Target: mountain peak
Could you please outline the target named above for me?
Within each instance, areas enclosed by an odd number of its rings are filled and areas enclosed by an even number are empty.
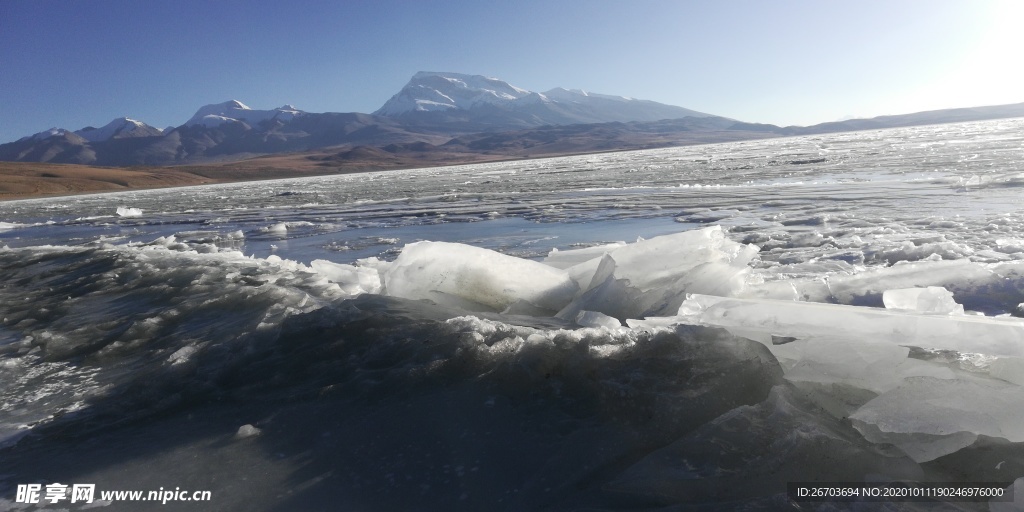
[[[230,100],[225,102],[203,106],[184,124],[188,126],[202,125],[212,127],[232,122],[243,122],[254,125],[266,120],[278,119],[284,122],[304,113],[291,105],[287,105],[273,110],[255,110],[237,100]]]
[[[228,109],[252,110],[250,107],[241,102],[237,100],[231,100],[215,105],[208,105]]]
[[[385,116],[398,116],[408,112],[467,110],[483,104],[507,105],[534,93],[496,78],[458,73],[421,71],[415,74],[403,89],[373,114]]]
[[[63,136],[74,132],[71,132],[62,128],[53,127],[49,129],[39,132],[27,137],[24,137],[20,140],[32,139],[33,140],[43,140],[51,137],[58,136]]]
[[[120,117],[115,119],[100,128],[88,127],[73,132],[90,142],[97,142],[109,140],[115,138],[122,138],[160,135],[162,131],[143,122],[126,117]]]
[[[456,116],[461,123],[467,116],[490,124],[501,123],[493,114],[495,107],[504,112],[503,116],[508,118],[505,125],[536,126],[547,124],[559,125],[604,122],[652,121],[688,117],[708,117],[707,114],[679,107],[625,97],[595,93],[578,89],[556,88],[544,93],[533,92],[517,87],[497,78],[448,72],[421,71],[414,74],[411,80],[379,109],[373,114],[388,117],[422,117],[426,115],[437,117],[460,111]]]

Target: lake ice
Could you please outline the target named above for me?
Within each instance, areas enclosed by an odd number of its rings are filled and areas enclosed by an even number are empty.
[[[217,510],[284,510],[332,508],[472,510],[656,509],[817,508],[788,501],[787,481],[975,481],[1011,483],[1024,476],[1024,120],[1004,120],[488,164],[5,202],[0,206],[0,506],[10,503],[14,485],[31,482],[94,483],[108,489],[185,488],[211,490]],[[980,502],[956,507],[1001,510],[1020,505]],[[896,503],[894,509],[917,510],[930,504]],[[829,504],[840,511],[866,504]]]

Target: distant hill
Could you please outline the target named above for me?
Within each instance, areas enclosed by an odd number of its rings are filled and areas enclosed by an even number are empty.
[[[472,154],[514,156],[531,156],[656,147],[791,135],[798,135],[1016,117],[1024,117],[1024,104],[954,109],[827,123],[806,127],[748,123],[652,101],[558,88],[541,93],[529,91],[495,78],[454,73],[419,72],[375,113],[310,113],[290,105],[268,110],[253,109],[236,100],[202,106],[182,125],[161,130],[129,117],[117,118],[99,128],[89,127],[74,131],[56,127],[0,146],[0,161],[109,166],[156,166],[234,162],[262,156],[310,153],[325,156],[324,164],[358,161],[365,166],[377,158],[383,166],[407,165],[421,157],[434,164],[455,153],[464,162]]]
[[[1024,117],[1024,102],[1015,104],[935,110],[899,115],[888,115],[865,119],[851,119],[840,121],[823,123],[806,127],[794,126],[781,127],[765,124],[737,123],[735,129],[762,131],[784,135],[803,135],[916,126],[1010,118]]]

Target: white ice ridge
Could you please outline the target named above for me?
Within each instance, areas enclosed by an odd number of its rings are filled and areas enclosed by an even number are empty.
[[[990,268],[965,259],[954,260],[924,261],[897,264],[890,267],[868,270],[850,275],[831,275],[824,279],[790,279],[769,282],[749,287],[742,293],[742,297],[755,298],[802,300],[812,302],[835,302],[850,304],[865,297],[882,294],[885,290],[921,287],[942,287],[955,294],[976,295],[977,291],[998,286],[1006,277],[1011,277],[1009,264]],[[1000,269],[1006,265],[1006,271]]]
[[[566,271],[535,262],[468,245],[443,242],[417,242],[405,246],[401,254],[382,274],[387,294],[410,299],[429,299],[440,304],[460,307],[473,311],[487,310],[502,311],[514,306],[527,311],[542,310],[550,313],[556,311],[573,299],[579,289]]]
[[[578,250],[552,252],[544,262],[558,267],[576,261],[581,261],[565,269],[583,292],[558,313],[559,317],[571,320],[576,318],[580,311],[595,311],[621,320],[671,314],[676,311],[688,292],[730,296],[744,289],[751,270],[748,264],[760,249],[755,245],[745,245],[729,240],[719,226],[656,237],[624,245],[615,244]]]
[[[414,299],[425,299],[474,311],[504,311],[508,313],[550,316],[554,314],[567,320],[614,327],[616,321],[652,315],[674,313],[689,292],[729,295],[743,289],[750,271],[748,264],[758,251],[758,247],[739,244],[726,238],[721,228],[716,226],[643,240],[632,244],[617,243],[577,250],[553,251],[544,262],[535,262],[464,244],[437,242],[420,242],[407,245],[394,263],[375,262],[371,266],[381,273],[385,294]]]
[[[819,337],[858,340],[869,339],[916,347],[951,350],[963,353],[977,353],[995,356],[1024,356],[1024,321],[1017,319],[970,316],[945,316],[921,314],[875,308],[781,300],[731,298],[697,294],[690,294],[680,307],[676,319],[680,323],[721,327],[757,334],[770,340],[772,335],[800,338]]]

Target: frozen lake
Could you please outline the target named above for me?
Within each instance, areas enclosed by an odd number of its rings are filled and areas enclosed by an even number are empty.
[[[475,242],[535,256],[545,254],[531,234],[558,238],[543,244],[543,249],[665,233],[665,221],[683,222],[679,229],[713,223],[761,233],[775,241],[814,232],[843,244],[850,235],[878,237],[878,249],[919,236],[942,236],[980,252],[990,250],[1004,255],[997,241],[1024,237],[1018,197],[1023,184],[1021,120],[998,121],[864,132],[488,164],[123,193],[0,203],[0,222],[32,225],[0,232],[3,242],[12,247],[43,243],[80,244],[102,239],[115,243],[149,241],[158,236],[177,235],[183,240],[218,239],[240,229],[245,235],[242,251],[264,257],[273,243],[282,257],[303,261],[324,257],[345,262],[386,251],[375,239],[399,240],[392,245],[423,239]],[[140,217],[119,217],[117,208],[142,210]],[[992,262],[1006,257],[984,253]],[[349,254],[341,247],[360,248]]]
[[[96,483],[99,490],[183,488],[212,491],[212,510],[422,509],[437,510],[662,510],[668,507],[819,509],[786,496],[788,481],[874,481],[995,482],[1007,487],[1024,473],[1024,119],[1015,119],[462,166],[6,202],[0,205],[0,510],[11,503],[16,485],[34,482]],[[954,505],[969,510],[1012,510],[984,501]],[[896,503],[895,509],[924,510],[935,503]],[[254,425],[260,435],[236,436],[242,425]],[[114,502],[113,509],[138,510],[140,503]],[[865,505],[832,503],[839,511]]]

